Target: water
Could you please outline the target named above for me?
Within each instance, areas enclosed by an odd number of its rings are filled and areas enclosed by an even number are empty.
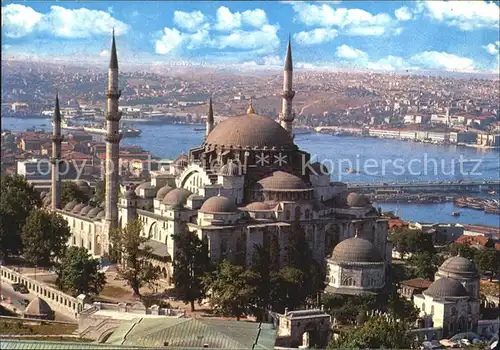
[[[492,180],[499,178],[500,162],[498,151],[418,143],[396,140],[334,136],[314,133],[305,135],[296,135],[295,142],[300,148],[309,152],[314,159],[321,161],[332,170],[332,180],[337,181],[367,183],[422,181]],[[122,145],[138,145],[159,157],[173,159],[181,153],[187,153],[189,149],[203,142],[204,132],[194,131],[195,125],[167,125],[139,125],[143,132],[139,138],[126,138],[122,140]],[[399,214],[403,219],[432,222],[451,222],[485,224],[499,226],[499,216],[469,209],[458,209],[463,214],[459,217],[452,217],[450,212],[458,210],[452,203],[430,204],[405,204],[383,203],[379,205],[385,210],[396,211],[399,207]],[[2,118],[2,129],[25,130],[31,126],[47,130],[51,129],[50,119],[34,119]],[[345,168],[357,169],[361,173],[353,174],[345,174]]]

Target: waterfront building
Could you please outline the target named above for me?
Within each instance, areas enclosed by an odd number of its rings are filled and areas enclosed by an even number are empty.
[[[244,264],[250,264],[256,246],[275,244],[279,247],[276,258],[283,267],[288,263],[287,251],[291,235],[298,229],[303,231],[315,259],[322,264],[338,242],[349,240],[341,247],[357,249],[350,239],[357,235],[353,242],[366,241],[377,255],[377,261],[350,261],[377,272],[376,282],[368,281],[370,289],[378,289],[385,284],[384,268],[391,260],[391,249],[387,239],[388,223],[364,196],[348,192],[346,184],[331,181],[328,169],[320,163],[311,162],[311,154],[299,149],[293,140],[293,115],[291,102],[293,97],[291,44],[288,45],[284,71],[283,107],[279,123],[256,113],[251,100],[246,114],[231,117],[213,127],[213,117],[207,118],[207,133],[199,146],[178,157],[162,171],[152,172],[151,180],[136,186],[118,184],[116,165],[118,156],[120,114],[118,110],[118,66],[115,43],[113,37],[112,56],[109,73],[108,98],[108,131],[106,153],[106,201],[98,207],[83,203],[70,202],[58,212],[67,220],[72,232],[68,245],[86,247],[93,256],[102,256],[109,252],[109,231],[115,227],[124,227],[134,219],[143,223],[142,235],[149,238],[147,244],[153,248],[153,264],[160,267],[167,285],[172,283],[172,260],[175,256],[174,235],[190,230],[208,244],[210,258],[215,261],[225,259]],[[346,280],[344,276],[356,267],[339,269],[339,280]],[[213,116],[212,106],[208,115]]]

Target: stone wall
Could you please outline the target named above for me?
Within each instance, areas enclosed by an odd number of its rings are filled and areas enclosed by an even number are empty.
[[[79,313],[83,310],[84,301],[68,295],[54,288],[47,285],[40,281],[37,281],[29,277],[23,275],[13,270],[3,266],[0,266],[1,278],[10,283],[21,283],[25,285],[29,292],[43,299],[49,304],[54,311],[58,311],[71,316],[77,318]]]

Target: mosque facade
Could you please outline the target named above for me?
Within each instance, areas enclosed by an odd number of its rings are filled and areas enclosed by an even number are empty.
[[[287,265],[287,250],[290,236],[297,225],[303,230],[315,259],[320,262],[333,261],[330,279],[335,286],[360,289],[377,290],[383,287],[386,267],[391,261],[391,247],[387,241],[388,223],[363,195],[348,192],[346,184],[331,181],[328,169],[318,162],[311,162],[312,156],[294,143],[292,101],[294,96],[292,54],[289,41],[284,68],[283,107],[277,122],[254,111],[251,100],[247,114],[231,117],[215,126],[211,99],[207,119],[206,134],[200,145],[175,159],[167,171],[151,172],[151,180],[134,188],[120,185],[116,169],[120,138],[118,103],[120,92],[118,88],[118,64],[114,35],[109,69],[106,168],[106,200],[99,208],[83,203],[69,202],[62,209],[58,200],[46,194],[43,201],[67,220],[72,232],[68,245],[86,247],[93,256],[103,256],[109,252],[109,234],[113,228],[124,227],[134,219],[143,223],[142,234],[149,239],[147,244],[153,248],[154,263],[162,268],[164,281],[171,283],[172,261],[176,249],[173,236],[187,230],[194,232],[208,244],[210,256],[213,260],[227,259],[249,265],[256,246],[278,243],[281,266]],[[334,247],[338,244],[346,251],[359,249],[359,240],[367,241],[377,261],[337,262],[345,268],[336,268]],[[355,270],[367,276],[377,270],[377,281],[360,282],[357,287],[349,276]],[[60,142],[60,129],[55,126],[53,143]],[[53,124],[61,123],[57,104]],[[52,183],[53,193],[60,193],[57,180]],[[78,182],[82,190],[91,190],[85,182]],[[53,164],[57,164],[57,153]]]

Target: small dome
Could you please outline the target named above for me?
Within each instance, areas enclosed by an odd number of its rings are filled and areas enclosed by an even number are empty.
[[[455,256],[447,259],[439,268],[439,272],[444,273],[450,273],[463,276],[464,277],[474,278],[478,278],[479,276],[477,269],[473,261],[461,256]]]
[[[353,192],[351,192],[347,197],[347,205],[350,207],[364,207],[370,204],[369,200],[366,196]]]
[[[81,210],[79,214],[83,216],[85,216],[94,208],[91,206],[87,206],[85,207]]]
[[[259,189],[268,190],[276,190],[280,191],[285,190],[303,190],[309,188],[300,178],[292,174],[286,172],[280,171],[276,171],[272,173],[272,175],[264,178],[260,180],[256,183],[255,188]]]
[[[101,208],[97,208],[95,207],[93,208],[88,212],[87,217],[91,218],[95,218],[99,212],[103,211],[102,210]]]
[[[74,207],[78,204],[76,201],[70,201],[72,202],[68,202],[64,207],[64,210],[67,211],[72,211]]]
[[[95,217],[95,219],[101,219],[105,217],[105,211],[101,209],[101,210]]]
[[[125,191],[124,195],[122,196],[126,199],[136,199],[137,197],[136,192],[134,190],[130,189],[130,190]]]
[[[245,208],[246,210],[253,211],[266,211],[270,209],[268,205],[262,202],[255,202],[248,204]]]
[[[53,311],[52,310],[45,300],[44,300],[39,297],[36,297],[38,298],[32,300],[28,305],[24,312],[24,314],[40,316],[47,315],[52,315]]]
[[[167,193],[162,202],[164,204],[173,208],[179,208],[185,205],[188,197],[192,194],[189,190],[182,188],[177,188]]]
[[[168,185],[166,185],[159,189],[156,195],[156,199],[161,200],[163,200],[167,193],[174,189]]]
[[[242,170],[240,166],[236,163],[232,162],[229,162],[221,167],[219,171],[219,174],[225,176],[241,176],[242,174]]]
[[[82,203],[78,203],[80,204],[75,205],[73,209],[72,208],[72,213],[77,214],[81,213],[80,212],[86,205]]]
[[[230,199],[226,197],[222,196],[215,196],[209,198],[204,202],[199,211],[207,213],[225,213],[236,212],[237,210],[235,203]]]
[[[435,281],[423,292],[426,296],[437,297],[467,297],[468,293],[464,287],[459,281],[449,278],[443,277]]]
[[[143,182],[135,188],[135,192],[137,196],[140,196],[140,190],[143,189],[149,189],[154,188],[156,187],[152,186],[150,182]]]
[[[87,182],[83,180],[76,180],[74,183],[79,187],[86,187],[86,188],[90,187],[88,183],[89,182]]]
[[[338,262],[384,262],[379,252],[375,246],[371,242],[367,240],[362,238],[355,237],[353,238],[345,239],[335,246],[332,253],[331,260]]]
[[[336,207],[340,207],[340,208],[348,206],[347,205],[347,199],[350,193],[347,191],[342,191],[342,192],[335,196],[334,201]]]

